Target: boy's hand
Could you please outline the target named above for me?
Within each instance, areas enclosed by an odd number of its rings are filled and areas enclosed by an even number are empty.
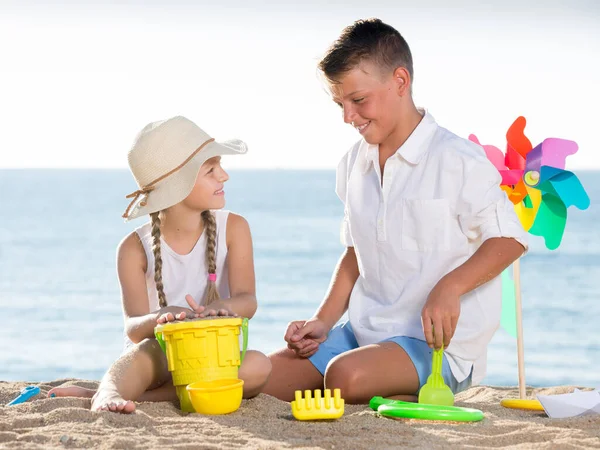
[[[454,334],[460,313],[460,294],[454,289],[447,284],[439,282],[431,292],[425,305],[422,311],[422,320],[423,328],[426,340],[430,348],[440,349],[441,348],[447,348]]]
[[[295,321],[290,323],[285,334],[284,339],[288,344],[288,348],[294,350],[297,355],[301,357],[307,358],[311,356],[318,350],[319,344],[325,341],[330,328],[321,320],[314,318],[307,321]]]

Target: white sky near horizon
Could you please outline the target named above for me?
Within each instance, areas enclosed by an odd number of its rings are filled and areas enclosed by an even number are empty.
[[[439,124],[464,137],[474,132],[483,143],[505,148],[505,132],[516,117],[523,114],[528,120],[526,134],[535,145],[547,137],[560,137],[578,142],[579,153],[568,158],[568,169],[600,168],[600,150],[596,133],[600,88],[600,3],[594,0],[546,1],[535,7],[533,1],[367,1],[268,1],[219,1],[217,6],[201,1],[16,1],[0,1],[0,168],[27,167],[63,167],[108,168],[127,167],[126,154],[136,134],[146,123],[179,114],[188,116],[218,140],[236,137],[248,142],[249,154],[225,159],[225,168],[335,168],[341,156],[360,135],[342,121],[340,111],[329,98],[317,76],[316,65],[321,55],[345,26],[360,18],[377,17],[397,28],[410,44],[415,64],[414,98],[417,104],[428,108]]]

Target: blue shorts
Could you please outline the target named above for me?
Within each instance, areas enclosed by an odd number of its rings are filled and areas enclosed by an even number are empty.
[[[359,347],[349,321],[333,327],[324,343],[320,344],[318,351],[308,359],[323,376],[329,363],[334,357]],[[381,342],[394,342],[404,349],[415,366],[419,380],[419,390],[426,382],[432,370],[432,350],[425,341],[414,338],[403,336],[398,336],[387,339]],[[445,382],[455,394],[468,388],[471,384],[471,375],[459,383],[454,376],[451,371],[446,355],[444,354],[442,374]]]

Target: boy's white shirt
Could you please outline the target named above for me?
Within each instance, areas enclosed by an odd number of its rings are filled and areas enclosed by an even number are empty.
[[[501,177],[480,146],[457,136],[438,125],[429,113],[420,110],[424,117],[408,139],[385,164],[382,187],[377,145],[370,145],[363,139],[353,146],[340,162],[337,171],[336,193],[345,205],[345,215],[342,226],[341,240],[344,245],[355,248],[360,274],[351,294],[348,315],[359,345],[364,346],[396,336],[406,336],[424,340],[420,314],[432,289],[443,276],[468,260],[486,239],[497,237],[515,238],[527,249],[527,235],[516,216],[513,205],[500,187]],[[446,352],[453,375],[460,382],[467,378],[473,368],[472,383],[478,384],[485,375],[488,344],[499,325],[501,313],[501,280],[496,278],[461,297],[461,311],[455,334]]]

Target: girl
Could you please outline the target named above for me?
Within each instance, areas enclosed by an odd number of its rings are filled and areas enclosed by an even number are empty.
[[[222,210],[225,204],[223,186],[229,177],[220,164],[221,155],[246,153],[246,145],[240,141],[217,143],[194,123],[183,117],[175,117],[164,121],[148,124],[138,135],[128,155],[128,162],[139,189],[126,197],[132,199],[123,216],[127,220],[150,214],[150,222],[138,228],[122,241],[117,251],[117,271],[121,287],[125,326],[126,351],[112,366],[103,378],[97,391],[76,387],[61,387],[50,390],[48,396],[92,396],[92,410],[109,410],[115,412],[131,413],[136,409],[133,401],[164,401],[177,399],[168,369],[166,357],[154,337],[154,327],[159,323],[180,319],[222,315],[253,317],[257,307],[251,236],[248,224],[243,217]],[[249,398],[258,394],[266,383],[271,370],[270,362],[261,352],[248,351],[238,374],[244,381],[244,397]]]

